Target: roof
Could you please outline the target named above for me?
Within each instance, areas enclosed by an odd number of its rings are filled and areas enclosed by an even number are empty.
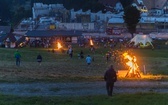
[[[17,46],[18,45],[23,42],[25,41],[25,36],[23,36],[18,40],[16,42]]]
[[[3,42],[8,36],[8,34],[0,34],[0,42]]]
[[[120,17],[118,17],[114,18],[116,17],[109,19],[108,23],[124,23],[124,19]]]
[[[0,37],[0,42],[2,42],[6,40],[7,39],[11,42],[15,42],[16,40],[16,38],[15,38],[13,33],[9,33],[7,34],[1,34]]]
[[[165,4],[167,1],[168,0],[143,0],[144,5],[150,10],[150,9],[155,8],[162,9]]]
[[[82,31],[78,31],[72,30],[68,31],[64,30],[31,30],[33,31],[28,31],[26,34],[27,37],[45,37],[60,36],[82,36]]]
[[[3,33],[10,33],[11,31],[11,27],[9,26],[0,26],[0,34]]]
[[[16,40],[15,36],[13,35],[15,34],[10,33],[12,34],[8,34],[10,35],[8,36],[10,41],[13,42],[17,41]]]
[[[9,26],[0,26],[0,42],[4,41],[9,35],[11,31],[11,27]]]

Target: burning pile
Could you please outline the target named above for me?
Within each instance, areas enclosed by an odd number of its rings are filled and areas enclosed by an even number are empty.
[[[131,57],[128,53],[124,53],[123,55],[125,60],[126,58],[128,61],[127,60],[126,64],[129,68],[129,70],[126,75],[125,77],[138,77],[138,78],[142,76],[140,75],[139,71],[139,67],[136,62],[136,60],[137,60],[135,56]]]

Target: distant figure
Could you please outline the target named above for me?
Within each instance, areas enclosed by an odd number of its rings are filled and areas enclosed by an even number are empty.
[[[108,63],[109,59],[109,55],[110,57],[109,53],[106,53],[106,60]]]
[[[71,48],[69,48],[67,53],[69,54],[70,58],[72,58],[73,54],[73,49]]]
[[[20,66],[20,61],[21,55],[17,49],[15,53],[14,52],[14,56],[16,59],[16,65],[19,66]]]
[[[111,65],[109,69],[105,72],[104,77],[105,82],[106,80],[106,88],[108,96],[112,96],[113,91],[114,83],[115,82],[117,81],[117,77],[116,72],[113,67],[113,65]]]
[[[39,53],[37,56],[37,61],[39,64],[40,65],[41,65],[42,59],[42,57]]]
[[[52,49],[52,53],[55,53],[55,51],[56,50]]]
[[[84,58],[84,54],[82,50],[81,50],[80,54],[80,58],[83,59]]]
[[[91,46],[90,51],[91,49],[91,52],[95,53],[95,49],[94,46]]]
[[[86,62],[89,66],[90,65],[92,60],[89,54],[86,58]]]

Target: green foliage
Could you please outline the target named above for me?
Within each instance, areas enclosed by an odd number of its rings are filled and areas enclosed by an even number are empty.
[[[132,4],[134,0],[119,0],[122,5],[124,9]]]
[[[7,25],[9,20],[10,20],[11,16],[10,11],[10,6],[8,2],[9,2],[9,0],[5,0],[4,2],[4,0],[0,0],[0,25]]]
[[[137,32],[136,31],[136,27],[140,20],[141,16],[140,15],[140,11],[136,8],[138,7],[133,6],[129,6],[124,9],[124,14],[123,18],[125,23],[126,23],[128,31],[132,34],[132,38],[133,37],[133,33]]]

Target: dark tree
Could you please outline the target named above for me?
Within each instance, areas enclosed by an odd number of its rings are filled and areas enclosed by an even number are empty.
[[[128,30],[131,34],[133,39],[133,35],[136,31],[136,27],[140,20],[141,16],[140,17],[140,12],[137,8],[137,7],[131,5],[131,6],[126,7],[124,10],[124,16],[123,17],[124,21],[126,24]]]
[[[122,5],[124,9],[132,4],[134,0],[119,0]]]
[[[0,25],[8,25],[11,18],[10,9],[9,1],[5,0],[5,1],[0,0]]]

